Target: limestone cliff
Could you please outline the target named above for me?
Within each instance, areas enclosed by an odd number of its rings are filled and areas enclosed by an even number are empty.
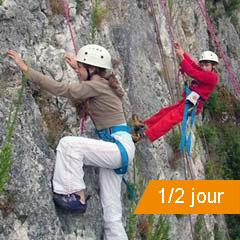
[[[98,190],[98,170],[91,167],[85,167],[87,190],[92,196],[87,212],[83,215],[67,214],[55,209],[51,195],[51,180],[55,159],[55,147],[62,135],[79,135],[79,122],[75,115],[75,109],[64,99],[54,97],[40,91],[29,83],[24,92],[22,104],[12,140],[13,150],[9,172],[10,179],[4,186],[4,191],[0,199],[0,240],[49,240],[56,239],[77,240],[84,239],[89,240],[102,239],[102,214]],[[160,57],[153,20],[153,14],[148,0],[103,0],[98,7],[100,13],[96,22],[93,21],[92,10],[95,1],[85,0],[67,0],[76,45],[80,47],[93,41],[107,48],[115,59],[121,58],[122,62],[116,72],[126,93],[124,100],[124,107],[128,120],[132,113],[138,113],[143,120],[163,107],[173,103],[177,98],[171,96],[171,90],[176,97],[175,67],[177,61],[172,51],[163,13],[158,1],[153,1],[164,53],[165,64]],[[12,97],[21,84],[21,74],[12,61],[3,55],[10,48],[20,53],[27,63],[37,70],[50,75],[57,81],[72,82],[78,80],[74,72],[63,60],[64,52],[73,52],[73,47],[60,0],[24,0],[19,1],[9,0],[1,0],[0,9],[0,146],[4,143],[6,134],[6,125]],[[128,180],[137,184],[139,195],[144,189],[149,179],[184,179],[184,166],[182,157],[177,155],[169,140],[173,136],[171,132],[152,144],[144,140],[137,144],[137,156],[127,175]],[[168,0],[168,7],[175,38],[196,61],[200,53],[207,49],[216,50],[208,33],[206,24],[196,2],[191,0]],[[196,215],[184,216],[167,215],[165,221],[169,224],[168,239],[192,239],[192,234],[199,239],[216,239],[214,228],[217,224],[223,230],[221,239],[226,239],[224,215],[206,215],[202,216],[203,229],[196,229],[200,218]],[[226,5],[229,1],[208,1],[210,7],[218,10],[221,14],[213,16],[220,41],[236,76],[238,72],[240,50],[239,27],[239,14],[232,11],[230,15],[226,14]],[[205,179],[204,166],[206,156],[200,140],[194,135],[192,159],[190,163],[194,179]],[[132,223],[130,218],[131,204],[124,196],[124,220],[127,230]],[[95,137],[92,123],[88,118],[84,137]],[[140,227],[136,224],[133,228],[135,232],[132,239],[142,239]],[[220,82],[229,85],[228,78],[225,71],[221,70]],[[168,79],[164,73],[163,64],[167,66],[170,78]],[[201,124],[201,116],[196,120]],[[193,225],[191,230],[190,217]],[[223,69],[222,62],[219,69]],[[126,192],[125,185],[122,192]]]

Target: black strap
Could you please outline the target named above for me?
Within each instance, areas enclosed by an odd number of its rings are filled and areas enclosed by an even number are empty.
[[[87,75],[87,80],[90,80],[91,78],[90,72],[88,67],[86,67],[87,72],[88,76]]]

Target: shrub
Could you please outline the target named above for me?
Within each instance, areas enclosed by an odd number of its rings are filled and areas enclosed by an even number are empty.
[[[80,14],[81,11],[84,7],[84,0],[76,0],[76,5],[77,3],[76,8],[76,14]]]
[[[236,180],[240,179],[240,131],[239,127],[240,121],[240,102],[224,87],[218,87],[214,92],[205,105],[204,112],[208,111],[211,119],[201,127],[206,139],[207,147],[210,148],[210,159],[206,162],[205,169],[205,174],[208,179],[217,179]],[[240,219],[239,215],[225,215],[229,233],[230,239],[240,239],[240,229],[239,224]],[[215,239],[221,239],[221,233],[219,233],[219,229],[215,227]],[[223,111],[227,117],[223,122],[222,115]]]
[[[17,99],[16,100],[14,95],[10,108],[7,124],[5,142],[1,148],[0,153],[0,194],[2,193],[4,184],[8,179],[8,172],[10,164],[11,155],[12,149],[11,140],[16,123],[19,110],[22,102],[23,94],[24,89],[26,85],[26,78],[24,75],[22,79],[22,84],[20,90],[19,90]]]
[[[91,12],[91,41],[94,43],[96,39],[96,32],[98,27],[100,27],[103,21],[106,17],[108,11],[107,8],[101,7],[100,8],[99,0],[95,0],[95,4],[94,2]]]
[[[50,7],[52,11],[53,14],[64,14],[64,8],[62,3],[61,0],[50,0]]]

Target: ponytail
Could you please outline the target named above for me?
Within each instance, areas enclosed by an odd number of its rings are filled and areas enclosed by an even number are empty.
[[[97,67],[95,72],[90,75],[93,76],[94,74],[98,74],[101,77],[107,80],[108,80],[109,85],[117,96],[120,98],[122,98],[124,96],[124,92],[121,86],[114,73],[108,74],[110,73],[107,73],[106,69],[101,68]],[[113,69],[116,69],[121,62],[121,60],[119,60],[113,59],[112,62]],[[86,68],[88,65],[84,64]]]
[[[107,81],[108,79],[109,85],[120,99],[121,98],[124,96],[124,93],[122,88],[119,83],[119,82],[116,77],[112,72],[110,75],[108,75],[104,74],[106,75],[101,77],[105,78]]]

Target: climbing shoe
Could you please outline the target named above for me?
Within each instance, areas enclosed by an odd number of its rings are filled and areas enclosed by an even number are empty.
[[[137,114],[133,114],[132,117],[132,124],[136,133],[138,131],[142,128],[144,128],[144,124],[140,121]]]
[[[141,128],[136,132],[131,133],[132,139],[134,143],[136,143],[141,140],[141,139],[145,137],[144,133],[144,129],[142,128]]]
[[[128,124],[131,128],[131,133],[132,139],[134,143],[138,142],[143,136],[144,138],[144,125],[139,119],[137,114],[133,114],[132,117],[128,123]]]
[[[134,143],[137,143],[141,138],[141,136],[137,133],[132,133],[131,136]]]
[[[86,200],[86,202],[85,204],[81,203],[80,198],[80,196],[74,193],[66,195],[61,194],[53,193],[53,200],[56,206],[62,209],[72,212],[84,213],[86,211],[87,207],[87,201],[89,198],[89,196]]]

